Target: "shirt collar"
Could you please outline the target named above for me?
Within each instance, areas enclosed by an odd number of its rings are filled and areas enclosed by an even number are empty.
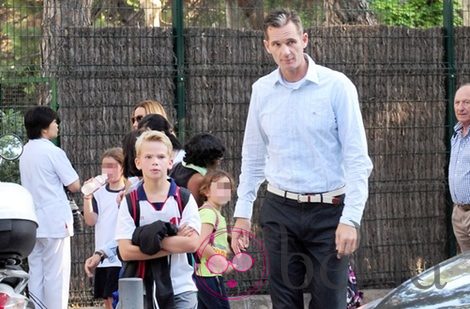
[[[458,122],[454,127],[454,131],[456,132],[461,131],[463,127],[462,123]]]
[[[105,186],[106,191],[113,193],[118,193],[125,189],[125,185],[123,188],[116,190],[111,189],[109,184],[108,182]]]
[[[181,162],[183,166],[187,168],[192,169],[199,173],[203,176],[205,176],[207,173],[207,168],[201,167],[190,163],[186,163],[184,160]]]
[[[176,198],[176,190],[177,186],[175,182],[172,178],[171,178],[166,179],[170,182],[170,186],[168,194],[168,197],[172,196]],[[137,190],[137,194],[138,198],[139,201],[143,200],[146,201],[147,199],[147,197],[145,191],[143,187],[143,182],[138,186]]]
[[[319,78],[318,73],[315,62],[313,60],[309,55],[304,53],[304,57],[305,57],[308,63],[308,67],[307,72],[305,76],[305,81],[309,81],[314,83],[317,84],[319,83]],[[280,69],[278,67],[275,72],[273,82],[274,85],[282,84],[282,77]]]
[[[31,139],[28,141],[39,142],[52,143],[52,141],[46,138],[41,137],[39,138],[35,139]]]

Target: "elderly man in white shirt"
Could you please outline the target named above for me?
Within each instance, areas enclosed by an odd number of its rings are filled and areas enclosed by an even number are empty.
[[[309,308],[346,308],[346,297],[348,257],[357,247],[357,234],[368,193],[368,178],[372,169],[372,164],[367,152],[367,143],[356,88],[344,74],[318,65],[303,52],[308,42],[308,35],[304,33],[298,14],[290,10],[283,9],[272,12],[266,17],[264,27],[265,36],[264,45],[278,66],[276,70],[255,82],[253,86],[242,152],[242,163],[237,202],[234,215],[236,222],[232,234],[232,249],[237,253],[247,248],[254,199],[261,183],[266,179],[268,183],[266,199],[259,216],[268,257],[270,290],[273,308],[303,308],[303,289],[307,287],[312,296]]]
[[[50,141],[58,136],[57,114],[50,107],[38,106],[27,111],[25,115],[25,126],[29,140],[20,159],[20,167],[21,183],[32,195],[38,220],[37,240],[34,248],[28,259],[30,278],[28,288],[31,296],[37,308],[62,309],[68,308],[69,288],[71,264],[70,239],[73,234],[73,219],[70,206],[64,189],[64,185],[72,192],[77,192],[80,188],[79,176],[73,168],[64,151]]]

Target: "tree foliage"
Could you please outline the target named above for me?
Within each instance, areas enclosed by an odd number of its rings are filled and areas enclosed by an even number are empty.
[[[7,134],[14,134],[20,137],[24,136],[25,130],[23,124],[23,116],[21,112],[10,109],[3,110],[5,111],[0,110],[0,136]],[[1,159],[0,162],[0,181],[5,182],[9,182],[20,183],[19,165],[18,160],[10,161],[5,160]]]
[[[444,0],[371,0],[371,8],[375,13],[378,19],[385,25],[400,26],[415,28],[422,28],[439,27],[443,25],[443,18]],[[454,25],[462,25],[462,18],[459,13],[460,3],[458,0],[453,0],[454,12]]]
[[[305,28],[325,24],[367,24],[367,20],[377,19],[380,24],[410,27],[437,27],[443,24],[443,0],[223,0],[184,0],[185,26],[209,27],[260,28],[259,17],[264,13],[275,7],[294,7],[301,15]],[[41,39],[45,30],[42,12],[47,0],[3,0],[0,5],[0,78],[37,75],[41,70]],[[77,3],[91,3],[89,23],[92,27],[111,27],[144,26],[144,14],[139,0],[76,0]],[[163,0],[161,25],[167,27],[171,26],[173,0]],[[462,25],[461,8],[460,0],[453,0],[455,11],[455,25]],[[73,3],[73,0],[59,2]],[[69,14],[74,14],[75,6]]]
[[[41,28],[41,17],[42,7],[37,1],[31,0],[24,0],[20,1],[12,0],[6,0],[0,7],[0,73],[0,77],[5,77],[12,74],[25,76],[37,71],[40,56],[39,47]]]

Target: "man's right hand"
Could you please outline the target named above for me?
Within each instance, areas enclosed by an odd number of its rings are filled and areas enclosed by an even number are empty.
[[[243,218],[237,218],[234,226],[231,231],[231,246],[235,255],[247,249],[249,245],[249,237],[251,229],[251,223],[249,219]]]

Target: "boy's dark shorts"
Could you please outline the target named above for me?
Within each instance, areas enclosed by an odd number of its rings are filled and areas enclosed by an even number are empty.
[[[118,290],[118,286],[119,274],[121,267],[99,267],[95,269],[94,282],[94,298],[98,299],[101,298],[105,299],[112,297],[112,293]]]

